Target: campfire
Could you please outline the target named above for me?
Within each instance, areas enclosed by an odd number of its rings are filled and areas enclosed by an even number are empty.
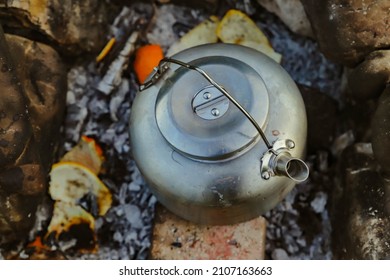
[[[129,120],[134,98],[146,77],[161,58],[197,44],[222,42],[239,43],[243,41],[279,62],[299,86],[306,106],[309,127],[307,158],[311,173],[309,180],[296,186],[278,206],[263,215],[267,220],[266,257],[270,259],[329,259],[342,256],[331,248],[332,232],[331,217],[338,217],[336,204],[339,198],[335,192],[335,174],[341,173],[339,165],[342,151],[356,141],[367,140],[357,135],[359,121],[355,113],[358,107],[343,94],[343,66],[327,59],[321,52],[306,17],[297,22],[283,22],[283,12],[260,1],[205,0],[201,1],[157,1],[128,3],[124,1],[87,1],[86,7],[58,7],[58,0],[47,1],[50,7],[42,7],[34,1],[5,1],[9,4],[0,4],[0,20],[6,34],[0,51],[9,50],[8,57],[16,66],[5,69],[20,80],[18,92],[24,92],[28,99],[18,103],[29,107],[27,116],[21,116],[30,132],[19,145],[31,153],[21,163],[32,161],[35,165],[20,164],[17,160],[4,164],[6,171],[0,174],[0,258],[17,259],[148,259],[153,241],[153,229],[156,201],[132,157],[132,149],[129,139]],[[14,195],[18,204],[13,213],[7,212],[4,206],[12,191],[4,189],[14,166],[33,178],[33,183],[22,185],[36,191]],[[240,24],[225,26],[220,25],[231,11],[240,15]],[[262,34],[269,45],[247,38],[245,34]],[[368,145],[356,149],[366,155],[371,154]],[[75,17],[72,8],[85,13],[82,17]],[[372,112],[373,104],[364,109],[367,115]],[[20,57],[27,57],[25,65],[21,66]],[[9,223],[17,218],[26,224]],[[247,40],[229,39],[237,35]],[[253,21],[255,29],[247,31]],[[221,35],[222,26],[228,35]],[[47,20],[50,15],[58,20]],[[42,98],[38,92],[46,92]],[[0,151],[4,147],[0,139]],[[9,82],[10,91],[15,90]]]

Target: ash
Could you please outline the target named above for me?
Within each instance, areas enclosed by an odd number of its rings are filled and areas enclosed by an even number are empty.
[[[288,30],[287,27],[274,16],[263,11],[258,17],[257,23],[267,35],[271,42],[274,49],[283,55],[281,64],[283,67],[297,83],[315,88],[339,101],[341,90],[341,78],[343,69],[340,65],[332,63],[326,59],[320,51],[316,42],[308,38],[297,35]]]
[[[105,172],[101,177],[103,181],[110,189],[114,196],[113,206],[104,218],[100,218],[95,222],[101,244],[98,255],[85,255],[73,256],[77,258],[115,259],[143,259],[147,257],[150,240],[150,235],[154,209],[155,199],[150,193],[131,156],[131,150],[129,142],[128,128],[132,101],[136,92],[137,86],[133,79],[123,78],[118,88],[111,95],[107,95],[95,89],[101,78],[94,63],[85,66],[81,66],[71,69],[68,76],[69,88],[67,104],[68,110],[64,128],[65,143],[64,148],[68,150],[77,143],[82,134],[95,138],[103,148],[106,159]]]
[[[319,183],[311,180],[295,187],[282,202],[273,209],[264,215],[268,222],[266,240],[266,252],[269,258],[282,260],[285,259],[331,259],[332,257],[330,238],[331,238],[331,226],[327,208],[328,196]],[[331,183],[328,177],[328,183]]]
[[[128,130],[132,102],[138,89],[138,85],[131,71],[125,70],[117,86],[108,95],[96,89],[104,74],[97,67],[95,61],[71,68],[68,77],[67,114],[63,130],[63,153],[75,145],[83,134],[92,137],[103,147],[106,159],[105,172],[100,177],[110,189],[114,197],[113,206],[105,216],[97,219],[96,224],[100,246],[97,254],[71,254],[67,258],[100,259],[146,259],[151,245],[151,234],[156,199],[150,192],[140,173],[131,157]],[[330,224],[327,208],[328,195],[326,187],[332,184],[326,174],[328,169],[325,155],[325,162],[318,165],[319,155],[309,156],[313,177],[308,182],[299,185],[273,210],[264,215],[268,221],[266,254],[269,259],[330,259],[332,255],[330,247]],[[283,55],[282,65],[298,83],[317,88],[335,98],[339,98],[341,68],[329,62],[321,55],[315,42],[293,34],[274,16],[257,7],[248,6],[249,1],[227,1],[217,10],[217,15],[223,15],[229,8],[240,8],[249,13],[269,37],[275,49]],[[207,11],[172,5],[155,6],[154,21],[143,41],[162,45],[165,49],[186,31],[210,15]],[[126,14],[122,9],[122,16],[131,23],[130,16],[134,16],[134,12]],[[113,33],[118,32],[117,27],[112,27]]]

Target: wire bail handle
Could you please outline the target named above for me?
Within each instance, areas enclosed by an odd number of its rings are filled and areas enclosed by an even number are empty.
[[[205,71],[199,67],[171,58],[167,57],[162,59],[149,77],[144,84],[140,85],[140,92],[148,88],[153,85],[166,73],[169,68],[170,63],[173,63],[179,65],[188,69],[193,70],[199,73],[212,85],[216,88],[234,104],[248,119],[254,126],[258,132],[268,149],[272,150],[272,146],[268,140],[265,134],[254,118],[252,116],[231,94],[226,91],[226,89],[219,84],[209,75]]]
[[[300,159],[292,157],[289,151],[295,148],[295,142],[289,139],[285,140],[281,139],[275,141],[273,145],[271,145],[262,129],[252,116],[232,95],[228,93],[224,87],[219,84],[201,68],[191,64],[187,63],[168,57],[161,59],[159,64],[150,75],[144,84],[140,85],[139,91],[142,91],[157,83],[161,78],[169,69],[170,63],[173,63],[186,68],[197,72],[203,76],[208,82],[216,88],[246,116],[256,129],[267,147],[268,151],[265,152],[261,158],[261,176],[264,180],[268,180],[273,176],[285,176],[298,183],[306,180],[309,176],[309,169],[305,162]]]

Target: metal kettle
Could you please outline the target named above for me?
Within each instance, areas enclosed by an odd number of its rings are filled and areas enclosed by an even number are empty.
[[[227,44],[208,44],[185,50],[169,58],[164,58],[142,86],[133,103],[130,120],[130,137],[133,156],[137,165],[159,201],[177,215],[194,222],[206,224],[228,224],[240,222],[253,218],[269,210],[284,198],[297,182],[302,182],[308,178],[309,170],[306,164],[301,159],[305,150],[307,127],[305,107],[298,88],[283,68],[265,55],[255,50],[242,46]]]

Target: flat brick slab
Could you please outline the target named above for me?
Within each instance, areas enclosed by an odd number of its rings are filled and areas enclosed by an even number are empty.
[[[265,251],[266,220],[261,216],[252,220],[238,224],[222,226],[211,226],[194,224],[175,215],[161,205],[156,206],[156,214],[153,232],[152,248],[150,258],[153,259],[179,260],[194,259],[200,260],[235,259],[254,259],[259,260],[264,259]]]

